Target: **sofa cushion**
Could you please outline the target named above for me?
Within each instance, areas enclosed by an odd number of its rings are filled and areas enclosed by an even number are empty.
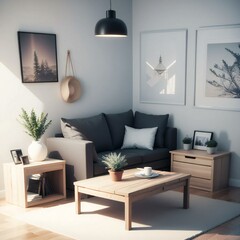
[[[151,128],[147,128],[137,129],[126,126],[125,127],[125,132],[123,144],[121,148],[123,149],[126,148],[134,148],[147,149],[152,150],[154,145],[155,137],[157,131],[157,127]]]
[[[121,113],[115,114],[105,114],[106,119],[109,127],[113,145],[114,149],[120,148],[122,145],[125,132],[125,125],[132,127],[134,122],[133,114],[132,110],[129,110],[129,111]]]
[[[121,155],[125,155],[127,159],[128,164],[127,167],[137,164],[141,164],[142,163],[141,154],[144,150],[140,149],[117,149],[113,151],[107,151],[99,153],[98,154],[98,162],[101,163],[104,167],[104,164],[102,162],[102,157],[112,152],[116,152],[117,154],[121,153]]]
[[[167,125],[169,114],[163,115],[157,115],[147,114],[136,111],[135,114],[134,127],[137,128],[147,128],[158,127],[158,129],[156,134],[154,146],[159,148],[164,147],[164,136]]]
[[[155,161],[159,160],[160,161],[164,159],[169,159],[170,155],[169,153],[169,149],[165,148],[154,148],[154,150],[153,151],[147,150],[144,152],[142,152],[142,159],[143,163],[146,163]]]
[[[97,152],[99,152],[113,149],[111,138],[108,126],[105,118],[103,114],[100,114],[95,116],[87,118],[70,119],[62,118],[62,130],[64,137],[77,139],[75,138],[93,141],[94,144]]]

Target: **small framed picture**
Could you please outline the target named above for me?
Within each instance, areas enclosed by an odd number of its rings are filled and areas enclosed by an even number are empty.
[[[13,161],[15,164],[21,164],[22,163],[20,158],[22,155],[22,150],[20,149],[12,149],[14,150],[10,150]]]
[[[213,132],[201,131],[196,130],[194,131],[193,142],[193,149],[204,150],[206,150],[206,145],[207,141],[211,140],[213,136]]]
[[[23,156],[20,156],[20,159],[21,161],[24,165],[29,164],[29,159],[27,155]]]

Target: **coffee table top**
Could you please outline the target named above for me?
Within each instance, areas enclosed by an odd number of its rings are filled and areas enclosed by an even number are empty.
[[[133,194],[137,194],[139,192],[150,191],[154,191],[155,188],[166,187],[171,184],[179,182],[190,178],[190,174],[179,173],[153,170],[155,172],[161,174],[155,178],[140,178],[134,175],[140,170],[134,169],[130,169],[128,170],[124,170],[123,177],[122,181],[115,182],[111,180],[110,176],[108,175],[101,176],[87,179],[74,182],[74,185],[80,187],[90,189],[97,191],[124,196],[128,196]]]

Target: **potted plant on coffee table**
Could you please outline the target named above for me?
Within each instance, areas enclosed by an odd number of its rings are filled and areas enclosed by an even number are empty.
[[[183,144],[184,151],[185,150],[190,150],[191,148],[192,138],[191,138],[187,136],[183,138],[185,139],[182,140]]]
[[[102,163],[104,163],[105,164],[107,169],[109,169],[108,171],[110,175],[112,180],[115,181],[121,181],[123,172],[123,168],[128,165],[125,155],[122,156],[121,153],[118,154],[114,152],[112,152],[102,157]]]
[[[216,148],[218,144],[217,141],[216,141],[212,139],[212,140],[207,141],[206,143],[207,153],[212,154],[214,154],[216,152]]]

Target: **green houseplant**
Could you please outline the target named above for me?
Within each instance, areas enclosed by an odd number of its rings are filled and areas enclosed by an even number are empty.
[[[24,127],[26,129],[26,133],[30,136],[36,141],[39,141],[42,136],[45,132],[51,123],[52,122],[51,120],[47,122],[47,120],[48,114],[44,114],[43,111],[39,117],[38,118],[34,110],[32,109],[30,114],[28,114],[22,107],[22,113],[19,115],[22,121],[20,122]]]
[[[190,150],[191,148],[192,138],[191,138],[187,136],[183,138],[182,143],[183,141],[183,146],[184,150]]]
[[[207,152],[210,154],[212,154],[216,152],[216,148],[218,144],[217,141],[212,139],[213,140],[210,140],[206,142]]]
[[[19,116],[21,120],[19,122],[24,126],[25,130],[25,131],[29,136],[33,138],[33,142],[29,145],[28,149],[28,153],[31,160],[34,161],[41,161],[45,159],[47,155],[47,149],[45,145],[40,140],[43,135],[51,123],[53,121],[47,121],[48,114],[43,113],[43,111],[38,117],[36,114],[34,110],[32,109],[30,113],[26,113],[28,112],[22,108],[22,112]]]
[[[102,163],[105,164],[107,169],[109,169],[109,173],[113,181],[120,181],[122,178],[123,171],[124,167],[128,165],[125,155],[122,156],[121,153],[118,154],[114,152],[115,153],[110,153],[102,157]]]

